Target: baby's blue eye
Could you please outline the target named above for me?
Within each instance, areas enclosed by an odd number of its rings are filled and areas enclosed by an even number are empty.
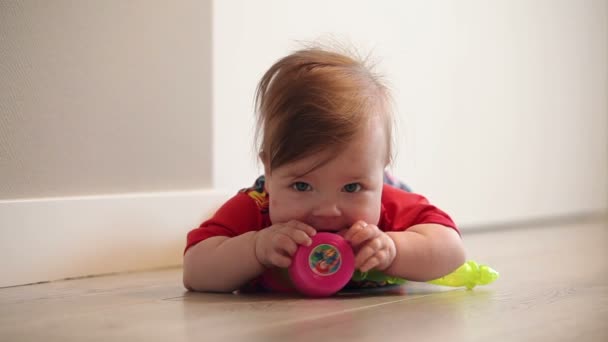
[[[352,183],[345,185],[344,188],[343,188],[345,192],[352,193],[357,192],[361,190],[361,185],[358,183]]]
[[[293,189],[300,192],[309,191],[313,188],[307,183],[303,182],[295,182],[292,186]]]

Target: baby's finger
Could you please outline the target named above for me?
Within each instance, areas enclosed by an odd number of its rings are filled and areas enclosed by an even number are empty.
[[[351,244],[354,248],[358,248],[362,244],[377,238],[381,233],[379,229],[372,225],[369,225],[364,228],[360,230],[354,235],[350,239]]]
[[[376,253],[377,249],[374,249],[372,246],[366,245],[364,247],[359,250],[355,258],[355,266],[356,268],[360,268],[364,263]]]
[[[312,242],[312,238],[305,232],[301,230],[293,229],[289,229],[285,231],[285,234],[288,235],[291,240],[299,245],[310,246]]]
[[[380,264],[380,261],[378,257],[374,256],[370,258],[359,268],[361,272],[367,272]]]
[[[304,232],[309,236],[313,237],[316,233],[316,229],[300,221],[294,220],[287,222],[287,226],[290,227],[297,229]]]
[[[291,263],[291,258],[276,252],[273,252],[269,257],[269,261],[270,261],[272,265],[282,268],[288,268]]]
[[[343,236],[345,240],[350,241],[353,236],[365,228],[368,224],[363,221],[358,221],[350,227]]]
[[[378,264],[373,267],[379,270],[382,271],[388,267],[390,262],[389,259],[389,253],[387,249],[383,249],[379,251],[375,254],[375,258],[379,259],[378,260]]]
[[[294,255],[297,250],[297,245],[295,241],[287,233],[283,232],[284,233],[279,233],[275,239],[275,250],[283,251],[285,255],[292,256]]]

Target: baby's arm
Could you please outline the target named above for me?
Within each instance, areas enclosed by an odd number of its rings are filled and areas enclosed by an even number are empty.
[[[385,185],[383,189],[382,201],[383,209],[380,221],[386,233],[373,224],[354,224],[345,235],[357,252],[357,267],[364,271],[374,268],[390,275],[418,281],[425,281],[438,278],[448,274],[465,262],[465,253],[463,243],[454,223],[447,214],[429,203],[427,199],[420,195],[403,191],[390,186]]]
[[[226,292],[234,291],[263,272],[264,268],[257,259],[255,255],[255,242],[257,232],[251,231],[235,237],[215,236],[202,241],[188,249],[184,256],[183,282],[185,287],[190,290],[201,291]]]
[[[396,255],[392,263],[384,272],[390,275],[416,281],[426,281],[438,278],[450,273],[465,262],[465,249],[461,238],[455,230],[438,224],[418,224],[404,231],[396,232],[385,232],[394,241],[396,249]]]
[[[344,238],[352,245],[356,252],[355,267],[362,272],[366,272],[373,268],[390,275],[416,281],[426,281],[436,279],[450,273],[465,262],[464,248],[458,233],[453,229],[437,224],[417,224],[404,231],[383,232],[376,225],[368,224],[362,221],[358,221],[343,234]]]
[[[266,267],[288,267],[299,245],[310,245],[312,242],[311,238],[316,232],[312,227],[297,221],[289,221],[290,222],[276,224],[261,230],[248,232],[232,238],[221,236],[208,238],[189,248],[184,257],[184,264],[183,281],[186,288],[197,291],[230,292],[236,290],[262,273]]]

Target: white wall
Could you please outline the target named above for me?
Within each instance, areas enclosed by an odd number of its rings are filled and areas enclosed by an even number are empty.
[[[449,212],[462,227],[603,211],[608,207],[608,3],[604,1],[503,0],[497,1],[320,1],[261,1],[227,0],[214,3],[213,57],[214,61],[214,148],[213,183],[216,188],[233,190],[248,184],[259,171],[252,153],[253,96],[257,80],[275,60],[301,46],[293,41],[331,36],[373,53],[392,86],[400,119],[399,153],[393,172]]]
[[[211,142],[211,1],[112,0],[108,1],[26,1],[0,1],[0,286],[12,285],[70,277],[180,264],[187,232],[209,214],[225,196],[210,189],[212,157]]]
[[[179,190],[208,187],[211,183],[211,50],[211,2],[185,1],[174,3],[167,1],[59,1],[12,1],[0,2],[0,172],[0,199],[13,199],[134,192]]]

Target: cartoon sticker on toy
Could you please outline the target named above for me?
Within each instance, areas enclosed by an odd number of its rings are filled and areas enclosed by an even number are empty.
[[[313,272],[319,275],[323,276],[327,276],[331,275],[335,273],[340,269],[341,261],[341,257],[339,252],[334,246],[326,244],[320,244],[313,249],[310,254],[309,259],[309,265]]]

